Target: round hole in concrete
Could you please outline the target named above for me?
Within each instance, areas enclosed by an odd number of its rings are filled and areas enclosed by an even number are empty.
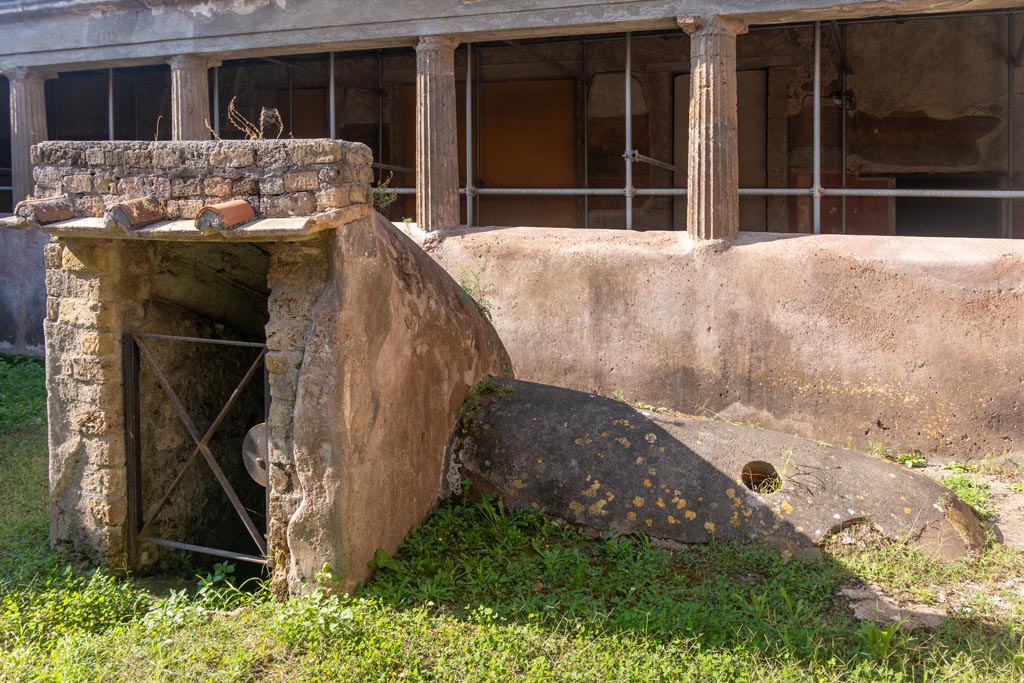
[[[769,494],[778,491],[782,485],[781,477],[772,465],[763,461],[752,461],[743,466],[741,477],[743,484],[749,489],[762,494]]]

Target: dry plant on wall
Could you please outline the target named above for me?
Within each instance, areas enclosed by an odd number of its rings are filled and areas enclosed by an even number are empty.
[[[244,135],[246,140],[280,139],[283,133],[283,120],[277,109],[264,107],[261,109],[259,125],[247,119],[237,108],[236,103],[237,97],[233,97],[229,103],[227,111],[227,119],[230,124]],[[215,139],[219,140],[223,139],[213,130],[208,120],[203,121],[207,129]]]

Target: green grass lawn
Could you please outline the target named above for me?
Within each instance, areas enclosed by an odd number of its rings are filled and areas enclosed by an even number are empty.
[[[508,681],[1022,681],[1024,671],[1024,556],[1001,547],[951,566],[933,563],[902,546],[834,545],[829,553],[800,559],[759,544],[721,544],[675,550],[653,547],[643,535],[599,538],[536,513],[504,511],[494,499],[449,501],[411,535],[396,557],[379,557],[377,577],[353,597],[314,596],[276,603],[256,581],[236,590],[228,577],[189,583],[189,589],[154,594],[146,580],[125,580],[68,569],[47,550],[45,433],[41,365],[0,359],[0,680],[51,681],[309,680]],[[860,581],[875,581],[891,596],[949,608],[949,616],[936,631],[856,621],[837,595],[838,587]]]

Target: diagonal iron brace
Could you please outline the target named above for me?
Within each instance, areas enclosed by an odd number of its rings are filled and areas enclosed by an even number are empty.
[[[240,395],[242,390],[251,378],[263,357],[266,350],[262,351],[213,423],[205,436],[201,437],[198,430],[164,374],[155,361],[146,343],[136,336],[135,341],[144,359],[168,398],[175,412],[196,444],[196,448],[148,521],[139,532],[139,537],[143,536],[182,479],[186,470],[198,453],[201,453],[262,554],[266,556],[266,544],[248,512],[242,503],[208,447],[208,443],[214,432],[220,425],[229,410]]]

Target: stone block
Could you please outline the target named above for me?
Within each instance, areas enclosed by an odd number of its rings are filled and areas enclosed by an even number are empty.
[[[266,177],[259,181],[259,190],[261,195],[279,195],[285,193],[283,177],[278,176],[274,176],[272,177]]]
[[[188,199],[184,200],[171,200],[167,202],[166,209],[166,213],[170,219],[194,219],[201,211],[205,203],[201,200]]]
[[[158,168],[174,168],[180,166],[183,160],[182,152],[177,149],[162,148],[158,147],[152,151],[153,161],[153,165]]]
[[[97,148],[94,148],[86,150],[86,160],[88,164],[92,166],[103,165],[105,162],[105,157],[104,150]]]
[[[125,154],[125,161],[128,166],[132,168],[148,168],[153,166],[153,158],[152,153],[148,150],[127,150]]]
[[[60,298],[58,306],[58,320],[63,323],[74,326],[93,328],[98,330],[111,329],[118,320],[118,312],[115,306],[88,299]]]
[[[117,178],[109,174],[97,174],[93,179],[94,192],[101,194],[116,194],[118,191],[118,182]]]
[[[97,277],[83,276],[76,272],[66,271],[59,269],[47,269],[45,276],[45,284],[48,295],[58,297],[89,298],[96,298],[101,290],[101,282]]]
[[[48,269],[56,269],[61,267],[63,247],[59,242],[50,242],[45,244],[43,250],[45,267]]]
[[[249,176],[244,176],[233,181],[231,192],[232,196],[239,197],[252,195],[256,195],[260,193],[260,183],[255,177]]]
[[[233,194],[233,187],[232,180],[228,178],[218,177],[208,177],[203,182],[203,191],[208,196],[223,199],[230,198]]]
[[[245,167],[253,165],[255,160],[253,150],[231,146],[217,146],[210,152],[209,161],[210,165],[214,167],[239,168]]]
[[[340,187],[332,187],[318,191],[316,194],[317,206],[318,211],[324,211],[329,209],[342,207],[350,204],[350,193],[347,187],[342,186]]]
[[[201,178],[172,178],[170,182],[170,196],[173,198],[183,198],[192,197],[203,194],[203,182]]]
[[[274,350],[268,351],[265,357],[265,362],[266,368],[269,373],[283,373],[300,367],[304,356],[303,352],[300,348],[299,350]]]
[[[64,186],[66,190],[69,194],[87,194],[93,192],[93,176],[87,174],[78,174],[65,176],[63,180]]]
[[[65,245],[61,252],[61,267],[68,271],[84,271],[98,274],[107,272],[110,264],[109,252],[106,244],[92,244],[79,242]]]
[[[46,319],[49,321],[57,321],[59,314],[60,297],[48,296],[46,300]]]
[[[122,166],[125,164],[126,159],[124,150],[120,149],[104,149],[104,164],[111,167]]]
[[[316,210],[316,201],[314,195],[310,192],[296,192],[277,196],[264,197],[261,203],[262,214],[267,217],[309,216]]]
[[[110,332],[102,332],[95,330],[87,330],[82,332],[79,341],[82,354],[102,356],[113,354],[119,351],[120,342],[118,334]]]
[[[73,199],[73,203],[77,212],[85,216],[100,217],[104,215],[106,208],[102,197],[94,195],[83,195]]]
[[[293,192],[314,191],[318,189],[319,183],[317,172],[312,171],[286,173],[284,176],[284,188],[285,192]]]
[[[297,165],[338,162],[342,155],[340,142],[328,140],[313,140],[289,145],[288,151],[293,163]]]

